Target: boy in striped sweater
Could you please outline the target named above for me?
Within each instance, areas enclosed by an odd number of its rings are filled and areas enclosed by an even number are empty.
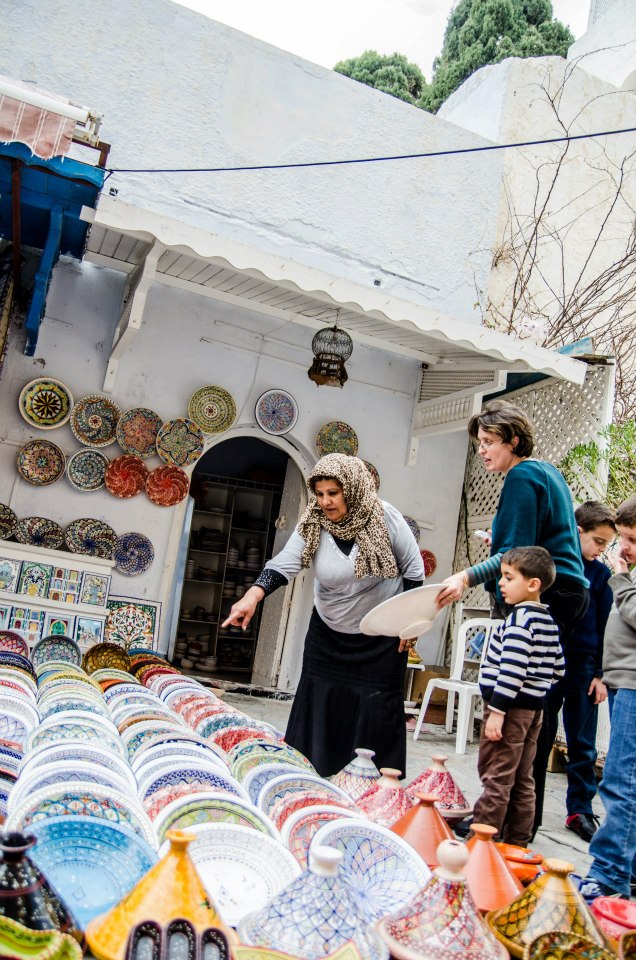
[[[501,559],[500,591],[505,602],[515,607],[500,627],[494,632],[480,669],[479,681],[484,703],[484,711],[479,748],[478,767],[483,791],[474,808],[473,821],[497,827],[499,840],[525,847],[532,839],[535,808],[535,786],[532,772],[545,697],[550,688],[564,673],[564,660],[557,627],[546,606],[540,602],[540,594],[549,588],[555,579],[555,566],[548,551],[541,547],[519,547],[507,551]]]

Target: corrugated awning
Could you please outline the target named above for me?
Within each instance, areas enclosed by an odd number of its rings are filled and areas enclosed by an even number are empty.
[[[85,256],[93,262],[130,273],[141,274],[151,253],[152,273],[145,278],[296,322],[316,329],[325,324],[333,324],[338,310],[338,325],[349,332],[354,340],[449,370],[501,368],[547,374],[579,384],[585,379],[585,364],[533,344],[387,294],[374,287],[368,287],[287,258],[281,257],[123,202],[103,195],[95,209],[86,209],[81,216],[92,224]]]

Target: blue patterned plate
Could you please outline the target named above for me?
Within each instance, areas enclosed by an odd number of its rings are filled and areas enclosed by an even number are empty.
[[[334,797],[343,806],[350,807],[352,803],[351,799],[345,792],[317,774],[306,773],[300,770],[296,772],[282,774],[269,781],[262,787],[257,800],[257,807],[270,816],[274,804],[288,794],[307,790]]]
[[[106,470],[110,462],[108,457],[99,450],[85,449],[76,452],[69,458],[66,468],[67,479],[74,488],[82,492],[90,492],[98,490],[104,487]]]
[[[51,744],[69,740],[76,741],[91,741],[122,756],[126,755],[119,736],[116,732],[111,733],[100,725],[87,723],[85,717],[93,717],[97,720],[101,719],[96,715],[86,714],[82,711],[84,719],[72,714],[73,719],[69,720],[69,714],[59,714],[42,724],[28,736],[26,752],[31,753],[39,750]]]
[[[105,767],[85,761],[73,761],[26,769],[21,772],[19,779],[11,791],[8,804],[8,810],[9,814],[15,810],[30,793],[48,787],[64,784],[70,780],[79,781],[87,785],[96,784],[106,787],[114,787],[119,790],[126,790],[128,786],[120,781],[114,782],[112,773]]]
[[[154,559],[154,548],[151,541],[141,533],[129,532],[119,537],[115,545],[114,551],[115,569],[126,576],[135,576],[147,571]]]
[[[261,790],[270,780],[285,774],[291,774],[297,777],[300,772],[299,767],[293,763],[283,762],[273,762],[260,764],[250,769],[241,782],[248,794],[252,803],[256,804]]]
[[[164,842],[168,829],[185,829],[201,823],[228,822],[245,826],[258,830],[280,840],[280,835],[270,820],[249,802],[221,791],[209,791],[190,796],[179,797],[168,804],[161,810],[154,821],[159,843]]]
[[[191,825],[187,831],[196,836],[187,850],[207,891],[228,923],[235,925],[247,914],[262,907],[300,875],[301,870],[293,855],[277,840],[250,827],[224,822]],[[160,855],[167,851],[167,842],[161,848]]]
[[[190,784],[207,785],[208,790],[225,790],[246,800],[249,799],[242,787],[228,775],[224,776],[214,771],[191,768],[181,768],[156,775],[141,794],[144,804],[151,799],[153,794],[162,788],[168,786],[172,787],[184,784]]]
[[[122,899],[157,861],[157,856],[151,846],[140,837],[122,826],[92,817],[78,816],[50,817],[33,824],[30,830],[37,838],[37,844],[30,853],[31,858],[56,889],[77,918],[82,929],[94,917],[108,910]]]
[[[262,394],[256,402],[255,413],[255,418],[259,426],[267,433],[273,435],[284,435],[293,429],[298,417],[298,408],[295,400],[292,395],[281,389],[272,389]]]
[[[111,783],[121,782],[123,788],[136,793],[137,787],[135,776],[123,759],[112,751],[95,741],[84,740],[82,741],[58,741],[47,745],[38,751],[23,758],[20,769],[22,774],[29,775],[31,771],[41,767],[48,767],[52,768],[59,764],[71,763],[88,764],[99,767],[108,771],[111,777]]]
[[[318,830],[311,841],[310,852],[314,846],[329,846],[341,850],[344,857],[338,874],[351,888],[367,916],[370,924],[400,909],[421,889],[431,876],[431,871],[416,851],[399,836],[383,826],[361,819],[346,819],[327,824]]]
[[[76,641],[69,637],[62,635],[51,635],[43,638],[36,643],[31,652],[31,659],[35,669],[51,660],[68,662],[77,666],[81,664],[82,656],[79,645]]]

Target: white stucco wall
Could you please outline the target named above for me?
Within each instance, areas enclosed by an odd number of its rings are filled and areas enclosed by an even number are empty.
[[[112,0],[106,5],[93,0],[8,0],[0,36],[0,72],[103,111],[102,139],[113,144],[108,165],[115,167],[200,167],[312,161],[408,154],[478,145],[485,140],[405,103],[280,50],[166,0]],[[494,228],[502,163],[500,154],[485,154],[297,170],[210,174],[112,175],[106,188],[117,188],[121,199],[366,283],[379,279],[383,289],[467,320],[479,320],[474,308],[476,283],[484,283],[489,267],[489,240]]]
[[[604,0],[605,2],[592,4],[587,32],[568,49],[568,60],[577,63],[583,70],[620,88],[636,90],[636,6],[632,0]]]
[[[381,475],[381,495],[407,514],[433,524],[434,530],[422,534],[422,545],[438,554],[440,578],[450,573],[466,447],[464,433],[422,441],[416,468],[405,468],[412,405],[421,370],[417,362],[356,344],[348,369],[350,378],[343,390],[316,387],[306,376],[311,360],[311,331],[157,284],[151,289],[145,319],[132,351],[123,356],[112,397],[123,410],[144,404],[166,419],[186,414],[189,396],[204,383],[220,384],[232,393],[239,409],[235,429],[225,436],[250,432],[267,442],[268,437],[254,425],[254,403],[264,390],[282,385],[294,395],[299,405],[299,419],[292,433],[278,442],[292,442],[311,464],[316,459],[315,436],[323,423],[344,418],[359,434],[359,455],[375,464]],[[186,503],[173,509],[158,508],[142,494],[131,500],[119,500],[104,490],[86,494],[74,490],[64,478],[49,488],[35,488],[17,475],[15,460],[19,447],[34,436],[51,438],[68,456],[81,447],[68,426],[46,432],[30,429],[17,410],[17,398],[24,383],[44,373],[67,382],[76,399],[101,390],[124,282],[124,275],[86,263],[62,262],[54,272],[35,358],[24,357],[21,332],[13,333],[0,385],[0,408],[3,412],[0,442],[0,502],[9,504],[19,517],[42,515],[64,525],[82,516],[105,520],[119,535],[132,530],[147,535],[155,545],[156,559],[145,575],[131,578],[114,573],[111,593],[166,602],[169,596],[175,552]],[[161,646],[168,646],[168,619],[163,616]],[[103,450],[111,458],[122,453],[116,443]],[[426,651],[437,649],[437,632],[427,642]],[[146,461],[150,468],[161,465],[158,457]],[[304,603],[312,603],[309,590]]]

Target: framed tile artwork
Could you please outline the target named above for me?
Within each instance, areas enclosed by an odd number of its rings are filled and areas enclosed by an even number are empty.
[[[53,600],[70,603],[77,603],[80,592],[82,577],[82,572],[78,570],[65,568],[53,567],[48,593],[48,598]]]
[[[106,575],[84,572],[79,602],[104,607],[107,601],[111,577]]]
[[[36,562],[24,561],[22,565],[18,588],[18,593],[33,597],[46,597],[48,592],[50,582],[53,570],[53,566]]]
[[[127,648],[131,646],[142,646],[155,649],[158,637],[161,603],[152,601],[110,596],[107,604],[109,612],[106,623],[105,640],[119,644]]]
[[[41,637],[44,623],[45,613],[43,610],[38,610],[27,607],[13,606],[8,629],[17,631],[28,643],[31,648]]]
[[[21,561],[4,557],[0,557],[0,590],[11,592],[17,592],[17,589],[21,565]]]
[[[74,638],[78,643],[82,652],[86,652],[91,647],[95,644],[101,642],[104,637],[104,627],[105,621],[102,619],[82,616],[78,616],[76,621]]]
[[[12,608],[11,605],[0,604],[0,629],[8,629],[8,625],[10,620]]]
[[[72,637],[74,632],[75,624],[75,616],[64,613],[60,614],[48,612],[45,616],[43,631],[43,636],[62,635]]]

